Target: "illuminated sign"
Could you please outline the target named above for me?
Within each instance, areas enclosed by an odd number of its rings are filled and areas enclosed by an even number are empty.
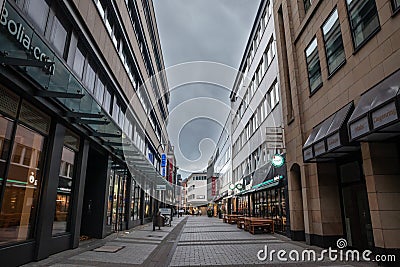
[[[272,157],[271,164],[275,167],[279,167],[283,166],[284,162],[285,162],[284,157],[278,154],[277,154]]]
[[[161,167],[166,167],[166,154],[161,154]]]

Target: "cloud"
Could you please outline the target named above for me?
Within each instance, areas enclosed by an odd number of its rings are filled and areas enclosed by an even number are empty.
[[[165,64],[166,68],[182,63],[196,61],[209,61],[225,64],[234,68],[238,68],[261,0],[244,1],[244,0],[155,0],[154,4]],[[230,84],[224,87],[204,83],[196,83],[179,86],[171,91],[170,114],[168,129],[170,139],[175,148],[179,147],[182,155],[186,155],[186,158],[197,158],[194,162],[177,157],[178,166],[185,170],[199,170],[207,166],[207,162],[217,141],[229,111],[230,104],[229,93],[237,72],[230,70],[226,67],[221,68],[226,68],[225,75],[220,75],[224,85]],[[223,125],[220,127],[201,116],[205,112],[212,117],[218,116],[217,124]],[[215,80],[215,72],[208,72],[208,66],[204,64],[205,70],[195,70],[199,72],[206,72],[210,80]],[[206,99],[210,99],[196,106],[196,99]],[[184,179],[190,172],[181,172]],[[169,78],[167,70],[167,78],[172,81],[177,75]],[[199,116],[204,119],[190,120]],[[182,70],[182,76],[189,75]],[[185,120],[181,120],[182,114],[185,114]],[[175,112],[178,106],[180,112]],[[184,129],[177,132],[176,129]]]

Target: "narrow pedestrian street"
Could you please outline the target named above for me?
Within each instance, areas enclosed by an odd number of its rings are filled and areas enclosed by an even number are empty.
[[[298,266],[378,266],[373,264],[351,262],[330,262],[327,258],[320,262],[279,262],[275,256],[272,262],[267,260],[262,261],[257,258],[258,252],[268,246],[269,251],[282,249],[286,251],[295,250],[300,252],[306,249],[312,249],[316,251],[319,258],[321,248],[306,245],[302,242],[296,242],[278,234],[261,234],[253,235],[232,225],[223,223],[221,219],[190,215],[178,218],[174,217],[171,227],[162,227],[153,232],[151,223],[133,229],[129,232],[122,232],[116,233],[102,240],[88,240],[81,242],[79,248],[59,253],[51,256],[45,260],[24,265],[25,267],[43,266],[149,266],[229,266],[278,265],[283,266],[287,265]]]

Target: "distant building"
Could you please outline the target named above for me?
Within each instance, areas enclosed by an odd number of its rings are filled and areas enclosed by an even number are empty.
[[[203,206],[207,204],[208,203],[207,198],[207,177],[206,173],[192,173],[187,179],[186,186],[187,184],[187,206],[190,207],[194,207]]]

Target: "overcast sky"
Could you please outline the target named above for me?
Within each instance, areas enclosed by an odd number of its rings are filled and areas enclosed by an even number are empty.
[[[225,84],[232,84],[236,74],[231,68],[238,69],[253,23],[261,0],[154,0],[154,4],[158,28],[163,52],[165,68],[175,68],[174,75],[188,71],[204,72],[201,79],[191,77],[192,81],[186,81],[187,85],[181,85],[176,88],[171,88],[171,99],[169,107],[170,116],[168,128],[170,140],[174,146],[178,165],[183,178],[192,172],[204,170],[207,166],[207,162],[213,152],[229,110],[230,105],[229,98],[231,88]],[[209,61],[219,63],[213,65],[201,63],[195,63],[196,68],[189,64],[175,65],[195,61]],[[220,81],[214,77],[215,73],[224,73],[224,81]],[[174,77],[168,77],[170,86]],[[171,75],[167,70],[167,77]],[[181,76],[188,76],[186,73]]]

